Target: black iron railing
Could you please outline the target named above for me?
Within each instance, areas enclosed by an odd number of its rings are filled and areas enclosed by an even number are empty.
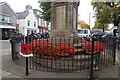
[[[77,72],[86,71],[90,71],[90,77],[93,77],[93,71],[97,69],[101,69],[109,66],[114,64],[115,63],[116,47],[116,42],[114,38],[112,38],[106,41],[105,39],[99,40],[94,40],[94,38],[89,39],[89,40],[78,38],[76,39],[72,38],[54,37],[45,39],[35,38],[34,38],[31,36],[28,37],[24,37],[22,41],[15,43],[16,47],[16,48],[15,48],[13,44],[12,47],[17,50],[14,50],[12,48],[12,57],[13,61],[20,65],[24,67],[26,67],[27,73],[25,74],[28,74],[28,69],[38,70],[43,71],[62,72]],[[25,44],[29,44],[29,54],[32,53],[33,55],[33,56],[26,58],[22,56],[19,54],[16,55],[16,52],[19,53],[22,51],[17,49],[22,49],[22,47],[20,45],[24,43]],[[14,41],[10,43],[14,44]],[[18,45],[19,43],[19,47]],[[15,60],[14,58],[15,56]]]

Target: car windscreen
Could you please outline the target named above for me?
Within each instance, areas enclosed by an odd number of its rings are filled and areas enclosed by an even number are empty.
[[[78,34],[88,34],[88,30],[78,30]]]
[[[104,33],[100,30],[90,30],[90,32],[91,34],[96,33]]]

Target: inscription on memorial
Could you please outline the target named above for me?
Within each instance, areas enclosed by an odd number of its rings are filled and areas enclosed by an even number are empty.
[[[57,6],[56,9],[56,24],[57,28],[56,29],[60,30],[61,29],[65,29],[66,25],[66,6]]]
[[[76,17],[76,11],[77,11],[74,7],[73,9],[73,17],[74,15],[73,20],[73,28],[76,29],[76,22],[77,18],[76,20],[77,15]]]

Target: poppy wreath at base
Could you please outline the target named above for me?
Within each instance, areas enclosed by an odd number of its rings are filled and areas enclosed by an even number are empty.
[[[87,53],[91,53],[92,49],[92,41],[81,40],[83,41],[81,41],[82,43],[82,50],[86,52]],[[101,52],[103,52],[105,50],[105,46],[100,42],[98,41],[94,41],[94,53]]]
[[[75,49],[74,44],[61,42],[62,43],[52,43],[52,44],[48,42],[50,41],[44,41],[44,43],[40,40],[35,40],[37,41],[32,41],[29,46],[29,48],[30,52],[31,52],[36,55],[46,55],[50,57],[62,57],[71,56],[75,55]]]

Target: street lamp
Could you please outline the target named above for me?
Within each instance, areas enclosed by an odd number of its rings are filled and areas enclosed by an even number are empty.
[[[91,13],[89,13],[89,30],[91,27],[91,22],[90,24],[91,18]]]
[[[89,12],[89,30],[91,27],[91,17],[94,17],[95,12]]]
[[[25,43],[25,30],[24,32],[25,26],[21,27],[23,28],[23,33],[22,31],[23,35],[24,41]]]

